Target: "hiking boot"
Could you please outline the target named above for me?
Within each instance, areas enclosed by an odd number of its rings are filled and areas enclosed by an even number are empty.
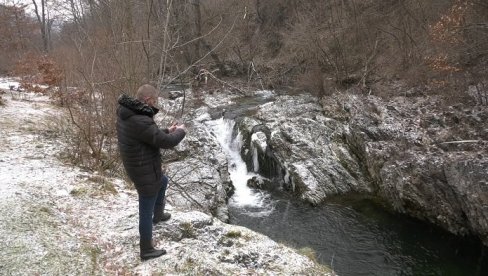
[[[160,221],[164,221],[163,222],[168,220],[171,218],[171,214],[167,213],[164,212],[165,206],[165,200],[163,200],[162,204],[157,206],[156,207],[154,211],[153,223],[156,224],[160,222]]]
[[[156,249],[154,248],[152,240],[140,240],[140,256],[141,260],[148,260],[150,259],[159,257],[165,254],[166,254],[166,250],[162,249]]]
[[[156,224],[162,221],[167,221],[171,218],[171,214],[169,213],[160,212],[155,214],[153,219],[153,223]]]

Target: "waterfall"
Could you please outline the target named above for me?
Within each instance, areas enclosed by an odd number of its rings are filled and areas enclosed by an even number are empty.
[[[240,151],[242,147],[242,137],[239,131],[235,137],[233,137],[233,131],[235,123],[233,120],[221,118],[219,119],[207,122],[213,131],[215,137],[221,146],[227,157],[230,177],[235,188],[235,192],[230,201],[231,204],[242,207],[265,207],[265,202],[266,196],[262,191],[254,190],[247,186],[248,180],[254,176],[258,176],[257,174],[248,172],[247,167],[240,154]]]

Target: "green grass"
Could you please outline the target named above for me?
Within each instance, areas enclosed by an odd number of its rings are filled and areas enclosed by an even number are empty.
[[[234,230],[232,230],[228,232],[225,235],[226,237],[231,238],[239,238],[243,235],[242,234],[240,231]]]
[[[298,253],[302,255],[307,257],[314,262],[317,263],[317,259],[315,250],[309,247],[305,247],[298,249]]]

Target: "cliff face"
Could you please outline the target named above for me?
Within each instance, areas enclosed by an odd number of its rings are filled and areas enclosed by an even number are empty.
[[[283,181],[285,187],[293,191],[303,199],[315,204],[325,200],[329,197],[354,193],[367,194],[381,199],[395,210],[431,222],[457,234],[475,234],[488,244],[488,113],[487,107],[465,107],[461,105],[442,107],[437,98],[421,97],[399,97],[386,101],[377,97],[348,94],[336,94],[322,99],[321,103],[309,96],[279,96],[274,102],[261,106],[254,119],[241,120],[240,129],[248,139],[245,144],[249,148],[246,158],[252,168],[254,160],[258,160],[261,173],[277,177]],[[255,153],[259,156],[251,157]]]
[[[488,243],[488,161],[488,111],[486,107],[474,107],[452,106],[443,109],[435,98],[411,98],[399,97],[387,102],[374,97],[339,96],[329,99],[330,105],[323,104],[327,114],[340,114],[347,118],[343,121],[349,126],[349,131],[345,133],[347,143],[365,164],[366,174],[374,185],[375,194],[388,202],[396,210],[434,223],[456,234],[476,234]],[[348,111],[337,112],[341,106],[347,106]]]

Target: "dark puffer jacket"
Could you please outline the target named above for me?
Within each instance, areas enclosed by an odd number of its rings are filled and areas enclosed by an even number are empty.
[[[119,151],[127,174],[134,183],[139,194],[143,196],[155,196],[161,187],[161,182],[162,174],[160,148],[171,148],[177,145],[185,136],[185,131],[181,129],[177,129],[170,134],[167,129],[160,130],[152,118],[159,110],[148,105],[134,98],[125,95],[121,95],[118,100],[119,106],[117,113],[117,131]]]

